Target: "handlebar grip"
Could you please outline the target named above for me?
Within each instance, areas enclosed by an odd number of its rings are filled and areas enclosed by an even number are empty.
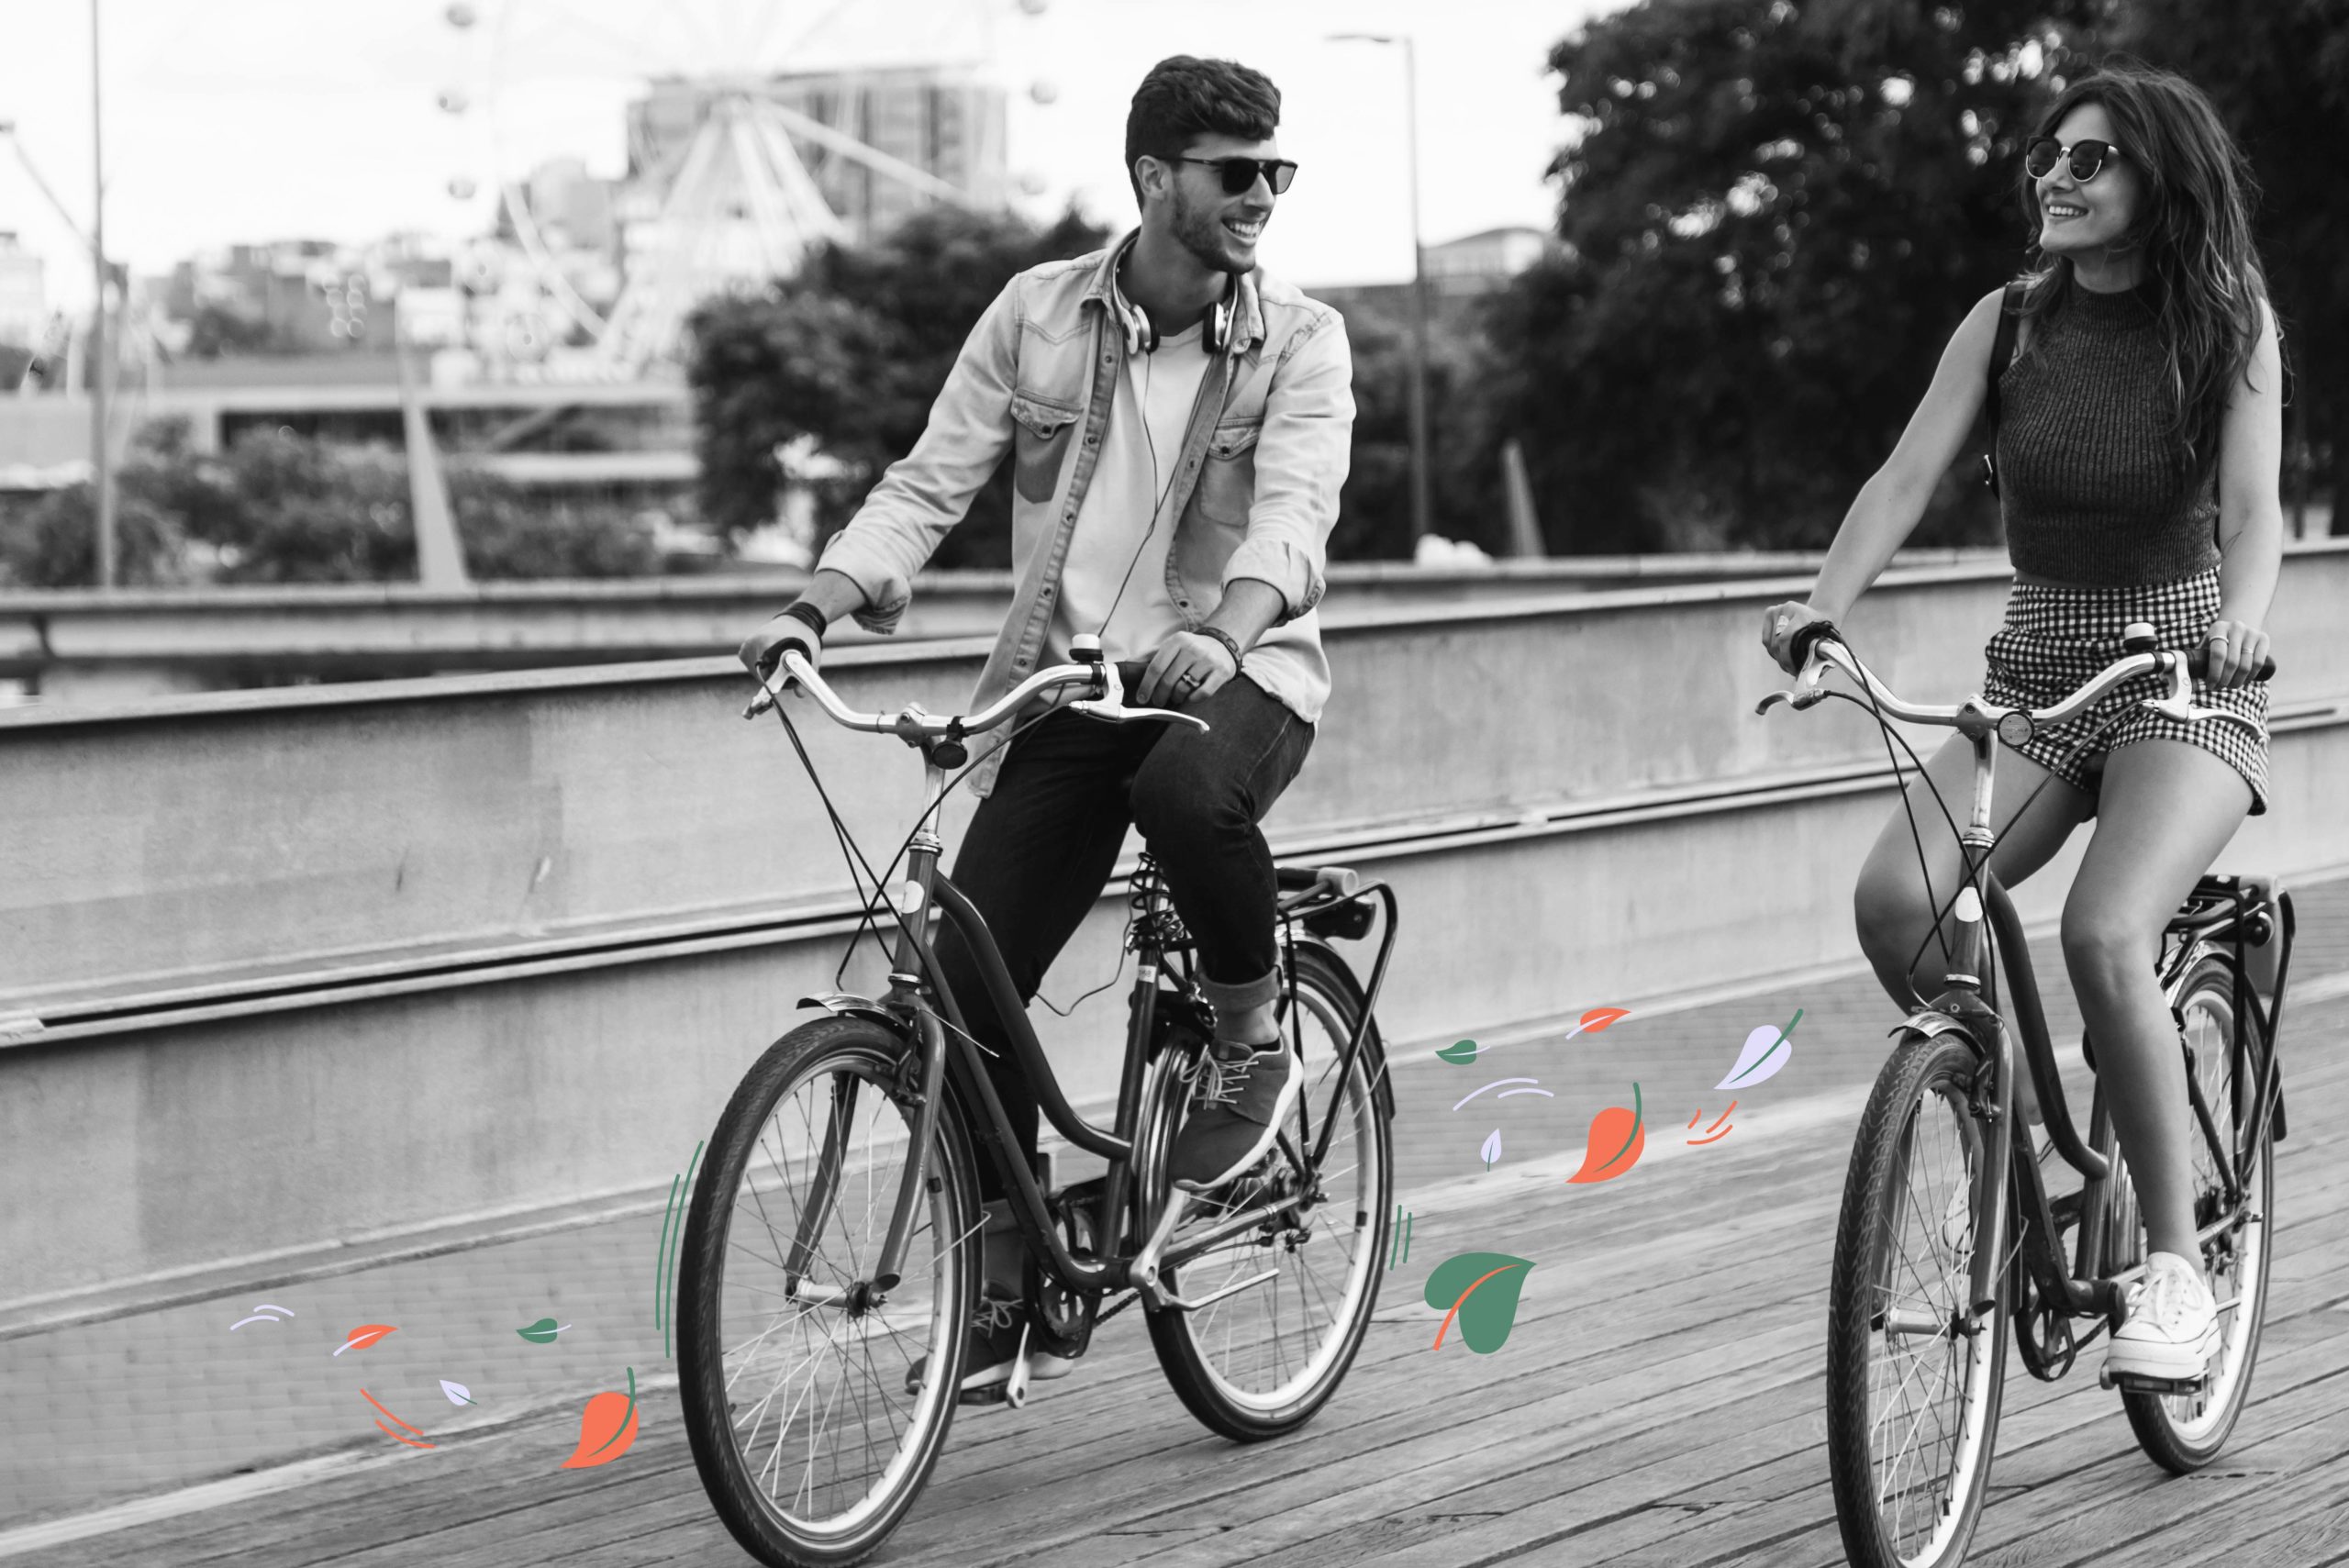
[[[1788,645],[1790,657],[1798,669],[1808,663],[1815,644],[1822,639],[1831,637],[1841,640],[1841,633],[1831,621],[1822,619],[1807,623],[1793,633]]]
[[[2207,646],[2191,650],[2188,656],[2188,668],[2189,675],[2196,679],[2208,679],[2208,662]],[[2253,677],[2255,682],[2266,682],[2271,678],[2277,667],[2272,655],[2265,659],[2261,667]]]

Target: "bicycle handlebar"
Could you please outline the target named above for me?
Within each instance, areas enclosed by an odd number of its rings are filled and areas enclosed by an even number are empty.
[[[966,716],[932,716],[912,703],[895,715],[859,712],[849,707],[796,647],[785,647],[779,662],[789,680],[801,685],[836,723],[852,729],[895,735],[913,746],[930,740],[953,740],[997,728],[1041,695],[1082,684],[1089,694],[1067,706],[1087,717],[1110,723],[1158,719],[1191,724],[1206,732],[1208,724],[1195,716],[1159,708],[1124,706],[1125,666],[1099,661],[1050,666],[1036,673],[979,712]],[[774,706],[777,691],[764,686],[744,711],[745,719],[754,718]]]
[[[1789,651],[1802,662],[1794,690],[1770,693],[1755,709],[1763,714],[1780,700],[1799,710],[1824,699],[1823,679],[1831,669],[1840,669],[1860,684],[1887,716],[1919,723],[1955,727],[1968,712],[1993,724],[2011,714],[2021,714],[2033,724],[2059,723],[2077,714],[2121,683],[2147,673],[2167,674],[2172,689],[2166,697],[2147,700],[2147,706],[2183,721],[2221,716],[2249,724],[2239,716],[2195,706],[2190,700],[2190,681],[2207,676],[2207,649],[2184,651],[2145,648],[2125,653],[2065,698],[2044,709],[2000,707],[1975,696],[1950,706],[1911,704],[1895,695],[1852,653],[1831,621],[1806,623],[1789,639]],[[2131,644],[2151,641],[2151,627],[2136,622],[2127,628]],[[2265,682],[2274,674],[2277,662],[2269,656],[2253,678]]]

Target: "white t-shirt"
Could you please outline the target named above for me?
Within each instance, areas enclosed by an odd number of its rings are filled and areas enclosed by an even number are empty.
[[[1125,383],[1113,398],[1099,457],[1072,534],[1052,635],[1052,656],[1065,660],[1073,633],[1098,634],[1108,661],[1146,659],[1184,625],[1166,587],[1166,566],[1179,515],[1167,504],[1194,408],[1209,367],[1200,323],[1162,338],[1154,351],[1128,356]]]

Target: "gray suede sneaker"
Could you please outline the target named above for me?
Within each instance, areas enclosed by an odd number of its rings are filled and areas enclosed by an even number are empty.
[[[964,1374],[957,1393],[960,1404],[996,1403],[1012,1374],[1027,1338],[1028,1311],[1024,1300],[989,1286],[984,1288],[967,1329],[968,1350]],[[1074,1360],[1053,1355],[1028,1344],[1029,1378],[1039,1382],[1064,1378],[1074,1367]],[[908,1396],[918,1395],[925,1375],[928,1357],[918,1358],[908,1369],[904,1384]]]
[[[1202,1056],[1189,1116],[1175,1140],[1169,1162],[1174,1186],[1190,1192],[1207,1191],[1230,1182],[1265,1156],[1302,1089],[1304,1070],[1286,1042],[1277,1041],[1261,1049],[1223,1042],[1213,1043]]]

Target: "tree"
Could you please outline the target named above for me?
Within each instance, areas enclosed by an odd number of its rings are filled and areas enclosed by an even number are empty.
[[[386,450],[352,448],[271,429],[250,433],[220,455],[193,450],[184,419],[153,420],[142,428],[118,477],[117,542],[122,582],[130,584],[414,581],[416,562],[405,457]],[[662,569],[649,521],[620,499],[549,496],[461,466],[450,473],[451,496],[472,573],[480,578],[586,578],[656,575]],[[90,485],[83,482],[29,498],[0,496],[0,585],[77,588],[95,581],[95,526]]]
[[[1867,0],[1645,0],[1569,36],[1550,55],[1580,137],[1553,161],[1566,253],[1523,274],[1497,305],[1497,399],[1508,431],[1520,437],[1552,549],[1576,551],[1825,543],[1858,486],[1889,451],[1965,310],[2022,264],[2027,234],[2015,200],[2019,144],[2103,13],[2103,0],[1954,0],[1930,6]],[[1981,491],[1948,481],[1919,541],[1988,536],[1996,517]]]
[[[2258,217],[2263,259],[2285,334],[2284,348],[2293,384],[2288,425],[2330,478],[2334,534],[2349,534],[2349,209],[2340,198],[2340,164],[2349,142],[2349,5],[2341,0],[2136,0],[2113,30],[2114,41],[2194,81],[2209,94],[2243,148],[2264,194]],[[2295,472],[2293,489],[2300,490],[2308,476]]]
[[[1349,469],[1327,550],[1330,560],[1411,559],[1415,546],[1410,489],[1408,327],[1405,319],[1365,306],[1349,306],[1346,317],[1355,406]],[[1431,529],[1443,537],[1474,541],[1494,555],[1505,552],[1507,531],[1499,475],[1498,442],[1486,370],[1494,353],[1471,311],[1430,337],[1429,392]]]
[[[1106,243],[1106,231],[1070,212],[1041,231],[1011,214],[977,215],[942,206],[924,210],[873,246],[828,246],[811,254],[800,273],[751,298],[716,298],[694,313],[688,374],[695,395],[702,512],[713,524],[737,537],[773,519],[782,480],[776,449],[807,435],[841,466],[842,477],[815,483],[819,531],[828,535],[844,524],[887,465],[911,449],[962,345],[985,308],[1014,273],[1044,261],[1082,254]],[[938,567],[1009,565],[1008,479],[999,471],[933,559]]]

